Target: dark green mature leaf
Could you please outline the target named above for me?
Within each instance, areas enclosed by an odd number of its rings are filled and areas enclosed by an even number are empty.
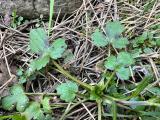
[[[29,101],[28,97],[26,96],[23,90],[22,86],[18,85],[13,85],[15,86],[11,87],[10,91],[11,95],[7,96],[2,99],[2,107],[6,110],[12,110],[16,104],[16,107],[17,111],[21,111],[20,112],[24,111],[24,110],[27,105]]]
[[[107,40],[105,35],[98,29],[95,30],[95,31],[91,36],[94,46],[95,45],[98,47],[104,47],[108,44],[108,40]]]
[[[122,67],[116,70],[118,71],[116,73],[118,77],[122,80],[128,80],[130,76],[130,72],[129,68],[126,68]]]
[[[119,48],[120,49],[125,48],[127,44],[129,44],[128,40],[126,39],[128,38],[121,38],[113,40],[112,44],[114,48]]]
[[[67,101],[65,102],[70,102],[74,100],[76,95],[76,92],[78,92],[78,87],[76,83],[72,82],[68,81],[70,82],[63,83],[56,88],[57,92],[60,96],[61,99]]]
[[[50,48],[50,49],[49,53],[51,58],[53,59],[57,59],[62,57],[62,55],[67,47],[67,46],[64,39],[60,38],[56,40],[52,43],[52,44]]]
[[[134,62],[134,60],[130,54],[131,53],[125,52],[120,52],[117,57],[117,60],[120,65],[124,66],[128,66],[133,64]]]
[[[112,21],[114,22],[109,22],[106,24],[106,28],[105,29],[106,33],[109,38],[110,39],[114,39],[119,36],[120,36],[120,35],[124,30],[124,26],[118,21]]]
[[[34,119],[37,120],[44,120],[45,118],[45,117],[42,110],[41,111],[40,104],[37,102],[33,102],[29,105],[28,109],[27,107],[26,110],[21,114],[25,115],[28,120]]]
[[[48,43],[47,39],[48,39],[47,35],[44,29],[42,28],[36,28],[38,29],[34,29],[30,30],[30,48],[32,52],[39,53],[43,53],[46,49],[47,47],[48,49]]]
[[[110,70],[114,70],[115,69],[117,64],[117,60],[115,56],[112,56],[108,57],[104,64],[105,67]]]
[[[157,39],[156,42],[156,44],[159,48],[160,46],[160,39]]]

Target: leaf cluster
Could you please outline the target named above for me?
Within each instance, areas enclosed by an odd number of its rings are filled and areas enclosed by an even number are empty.
[[[39,102],[29,102],[29,98],[26,95],[24,91],[22,86],[18,84],[13,86],[10,89],[10,95],[6,96],[3,98],[2,99],[2,105],[3,109],[8,110],[8,111],[13,110],[16,106],[16,110],[22,113],[21,117],[22,116],[26,116],[24,117],[28,120],[32,119],[41,120],[47,119],[46,118],[49,114],[50,112],[51,114],[51,109],[49,101],[50,101],[50,98],[49,97],[45,97]],[[48,115],[46,117],[44,114],[44,113]],[[13,116],[11,117],[15,117],[17,116]]]
[[[118,21],[113,21],[115,22],[108,22],[105,27],[104,30],[104,32],[103,32],[97,28],[93,33],[91,36],[92,40],[93,40],[93,44],[99,47],[104,47],[109,44],[110,44],[115,48],[121,49],[126,47],[126,45],[130,43],[128,42],[127,38],[121,36],[121,35],[124,30],[124,26]]]

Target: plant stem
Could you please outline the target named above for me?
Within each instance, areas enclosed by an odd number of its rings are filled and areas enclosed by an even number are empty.
[[[112,111],[113,117],[112,115],[113,119],[113,120],[117,120],[117,109],[116,102],[114,101],[112,101]]]
[[[102,104],[101,106],[102,101],[100,100],[97,101],[98,107],[98,120],[102,120]]]
[[[68,71],[64,70],[57,62],[53,61],[53,64],[57,67],[57,71],[69,78],[73,81],[77,83],[86,89],[90,91],[93,89],[93,86],[90,85],[82,82],[75,77],[71,75]]]
[[[49,36],[52,22],[52,20],[54,12],[54,0],[50,0],[50,7],[49,20],[48,32],[48,36]]]
[[[115,70],[111,75],[109,79],[108,79],[104,85],[103,89],[101,90],[107,89],[110,82],[113,78],[116,72]]]

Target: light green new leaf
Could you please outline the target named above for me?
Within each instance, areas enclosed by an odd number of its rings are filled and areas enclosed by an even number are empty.
[[[106,25],[106,26],[105,30],[107,35],[108,35],[109,39],[114,39],[119,36],[120,36],[120,35],[124,30],[124,26],[118,21],[114,21],[112,22],[108,22]]]
[[[130,76],[130,72],[129,68],[126,68],[122,67],[118,69],[117,68],[116,73],[119,79],[120,78],[122,80],[128,80]]]
[[[41,102],[41,103],[43,107],[43,111],[46,113],[51,113],[50,101],[49,103],[50,99],[49,97],[44,97],[44,98]]]
[[[18,85],[13,85],[15,86],[11,87],[10,91],[11,95],[7,96],[2,99],[2,107],[6,110],[12,110],[16,104],[16,107],[17,111],[21,112],[24,111],[24,110],[27,105],[29,101],[28,97],[26,96],[23,90],[22,86]]]
[[[120,65],[124,66],[128,66],[133,64],[134,62],[134,60],[131,55],[127,52],[120,52],[117,57],[117,60]]]
[[[78,92],[78,87],[76,83],[72,82],[68,81],[70,82],[63,83],[56,88],[57,92],[60,96],[61,99],[67,101],[65,102],[70,102],[74,100],[76,95],[76,92]]]
[[[26,110],[21,114],[25,115],[28,120],[34,119],[37,120],[44,120],[45,118],[45,117],[42,110],[41,111],[40,104],[37,102],[33,102],[29,105],[28,109],[27,107]]]
[[[105,67],[110,70],[114,70],[115,69],[117,64],[117,60],[115,56],[112,56],[108,57],[104,64]]]
[[[114,48],[119,48],[120,49],[125,48],[127,44],[129,44],[128,40],[126,39],[128,38],[118,38],[120,39],[116,39],[112,41],[112,44]]]
[[[75,57],[71,50],[69,50],[71,49],[67,50],[64,52],[62,57],[64,58],[64,64],[67,64],[75,59]]]
[[[42,28],[36,28],[38,29],[34,29],[30,30],[30,48],[32,52],[39,53],[43,53],[44,52],[47,47],[48,49],[48,43],[47,39],[48,39],[47,35],[44,29]]]
[[[51,58],[56,59],[63,57],[62,56],[62,55],[67,47],[67,46],[64,39],[60,38],[58,39],[56,39],[52,44],[50,48],[50,52],[49,50],[50,54],[49,52]]]
[[[107,40],[105,35],[100,31],[98,30],[100,29],[96,29],[95,31],[91,36],[94,46],[95,45],[98,47],[104,47],[108,44],[108,40]]]

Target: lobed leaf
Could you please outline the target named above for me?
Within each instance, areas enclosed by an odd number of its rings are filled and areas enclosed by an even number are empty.
[[[30,120],[33,119],[40,120],[44,120],[45,118],[45,117],[42,110],[41,111],[40,104],[37,102],[33,102],[29,105],[30,106],[26,108],[26,109],[22,114],[26,116],[26,118]]]
[[[117,64],[117,60],[115,56],[112,56],[108,57],[104,64],[105,67],[110,70],[114,70],[115,69]]]
[[[56,88],[57,92],[60,96],[61,99],[67,101],[65,102],[70,102],[74,100],[76,95],[76,92],[78,92],[78,87],[76,83],[72,82],[68,81],[70,82],[63,83]]]
[[[119,79],[120,78],[122,80],[128,80],[130,76],[130,72],[129,68],[126,68],[122,67],[116,70],[117,72],[116,73]]]
[[[108,44],[108,40],[107,40],[105,35],[98,29],[95,30],[95,31],[91,36],[94,46],[95,45],[98,47],[104,47]]]
[[[44,98],[41,102],[41,103],[43,107],[43,111],[46,113],[50,113],[51,111],[50,102],[49,104],[50,98],[48,97],[44,97]]]
[[[49,53],[51,58],[53,59],[57,59],[62,57],[62,55],[67,47],[67,46],[64,39],[60,38],[56,40],[52,43],[52,44],[50,48],[50,49]]]
[[[44,29],[42,28],[36,28],[38,29],[34,29],[30,30],[30,43],[29,43],[31,51],[37,53],[43,53],[46,49],[47,47],[48,49],[48,40],[47,42],[48,38],[47,35]]]
[[[11,95],[7,96],[2,99],[2,107],[6,110],[13,110],[13,109],[15,106],[16,104],[16,107],[17,111],[21,112],[24,111],[24,110],[26,107],[29,101],[28,97],[26,96],[23,90],[22,86],[18,85],[13,85],[15,86],[11,87],[10,91]]]
[[[119,36],[120,36],[120,35],[124,30],[124,26],[118,21],[112,21],[114,22],[109,22],[107,23],[105,28],[106,34],[107,34],[109,39],[114,39]]]
[[[131,53],[125,52],[120,52],[117,57],[117,60],[120,65],[124,66],[128,66],[133,64],[134,62],[134,60],[130,54]]]
[[[112,44],[114,48],[119,48],[120,49],[125,48],[127,44],[129,44],[128,40],[126,39],[128,38],[121,38],[113,40]]]

